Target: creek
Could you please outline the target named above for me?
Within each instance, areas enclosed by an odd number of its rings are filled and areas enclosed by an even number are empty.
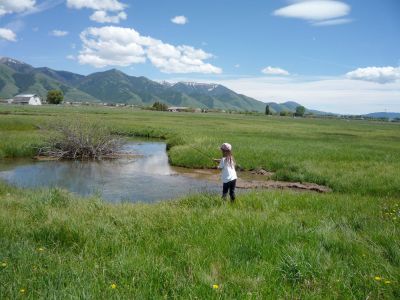
[[[123,152],[135,155],[112,160],[94,161],[40,161],[28,159],[0,161],[0,179],[10,184],[23,188],[56,187],[63,188],[82,196],[86,196],[95,194],[111,202],[154,202],[182,197],[191,193],[208,192],[220,192],[221,186],[219,181],[193,177],[184,175],[181,168],[174,168],[169,165],[165,143],[157,141],[137,141],[126,144],[123,148]]]

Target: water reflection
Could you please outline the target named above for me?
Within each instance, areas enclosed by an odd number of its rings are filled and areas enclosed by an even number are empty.
[[[139,144],[129,144],[124,147],[124,151],[129,153],[133,153],[144,156],[144,159],[137,159],[135,163],[129,164],[125,164],[124,168],[126,172],[139,172],[148,173],[156,175],[169,175],[174,174],[172,171],[168,162],[168,157],[166,153],[166,147],[164,143],[141,143]],[[120,161],[119,163],[125,163]]]
[[[158,142],[147,142],[143,143],[132,143],[125,146],[124,151],[141,155],[134,159],[122,159],[111,161],[90,162],[64,161],[46,161],[42,162],[22,161],[4,162],[0,163],[0,178],[12,184],[23,187],[62,187],[81,195],[99,194],[104,198],[110,201],[129,201],[133,202],[140,201],[151,202],[179,197],[192,192],[219,191],[219,183],[186,177],[175,173],[168,164],[168,158],[166,152],[166,144]]]

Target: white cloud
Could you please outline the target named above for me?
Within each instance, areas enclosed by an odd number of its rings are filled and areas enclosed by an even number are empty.
[[[331,0],[302,0],[287,6],[274,11],[273,15],[282,17],[303,19],[309,21],[314,25],[325,26],[332,25],[336,25],[348,23],[352,21],[351,19],[344,19],[342,18],[350,13],[351,7],[347,4],[341,1]]]
[[[375,82],[383,84],[393,82],[400,79],[400,67],[393,67],[387,66],[389,67],[373,67],[359,68],[347,73],[346,77],[350,79],[368,81]]]
[[[88,28],[81,33],[80,37],[83,43],[83,48],[80,52],[78,59],[81,64],[89,64],[95,67],[103,67],[112,65],[117,66],[127,66],[136,63],[142,63],[146,61],[145,52],[143,46],[145,45],[148,38],[142,37],[134,29],[110,26],[98,28],[94,27]]]
[[[188,21],[188,19],[184,16],[175,16],[175,17],[171,19],[171,23],[172,22],[179,25],[183,25],[187,23]]]
[[[70,8],[80,9],[87,8],[92,9],[98,11],[111,11],[115,12],[117,11],[121,11],[125,9],[127,5],[122,3],[117,0],[67,0],[67,6]]]
[[[221,69],[203,61],[214,56],[200,49],[196,49],[190,46],[184,45],[175,46],[150,37],[141,36],[138,32],[131,28],[127,28],[111,26],[97,28],[95,27],[88,28],[81,33],[80,36],[83,43],[83,48],[80,52],[78,59],[81,64],[88,64],[95,67],[118,66],[127,66],[138,63],[143,63],[148,59],[152,64],[163,72],[168,73],[222,73]]]
[[[122,20],[126,20],[127,19],[127,15],[126,13],[122,11],[115,15],[108,15],[107,11],[95,11],[90,17],[91,20],[100,23],[118,23]]]
[[[90,16],[90,20],[100,23],[112,23],[116,24],[123,20],[127,20],[127,15],[124,11],[127,5],[117,0],[67,0],[67,6],[70,8],[81,9],[86,8],[95,10],[95,12]],[[110,15],[109,12],[115,13]]]
[[[290,75],[290,73],[284,69],[275,67],[267,66],[267,67],[261,70],[261,72],[268,75],[272,75],[285,76]]]
[[[1,0],[0,3],[0,16],[2,16],[6,14],[16,13],[20,13],[26,11],[34,9],[34,8],[36,1],[34,0]]]
[[[76,57],[73,55],[67,55],[66,58],[70,60],[76,60]]]
[[[157,43],[148,48],[147,55],[149,59],[157,68],[166,73],[204,73],[208,74],[212,73],[217,74],[222,73],[221,69],[203,61],[212,57],[212,55],[200,49],[196,49],[190,46],[183,45],[181,46],[173,46],[157,40]]]
[[[51,33],[51,35],[55,36],[56,37],[61,37],[65,36],[69,34],[68,31],[57,30],[53,30]]]
[[[15,42],[16,40],[16,35],[12,30],[5,28],[0,28],[0,40],[3,39],[8,41],[12,41]]]

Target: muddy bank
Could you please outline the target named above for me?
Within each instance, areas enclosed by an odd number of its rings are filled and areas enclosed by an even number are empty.
[[[260,169],[249,171],[242,171],[238,172],[237,188],[242,189],[287,189],[307,191],[313,191],[321,193],[326,193],[332,191],[329,187],[320,185],[313,183],[301,182],[290,182],[271,180],[271,178],[275,173]],[[220,171],[213,169],[190,169],[175,167],[174,171],[182,175],[194,178],[204,179],[216,182],[220,180]]]
[[[328,187],[320,185],[313,183],[288,182],[280,181],[269,180],[263,181],[251,181],[243,180],[239,179],[237,183],[237,188],[247,189],[262,188],[285,189],[305,190],[318,192],[323,193],[331,192],[332,190]]]

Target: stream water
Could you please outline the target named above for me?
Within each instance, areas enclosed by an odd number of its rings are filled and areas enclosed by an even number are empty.
[[[109,201],[114,202],[126,201],[133,202],[153,202],[175,198],[197,192],[220,192],[221,184],[217,181],[213,181],[185,176],[179,173],[178,169],[173,169],[168,162],[165,143],[159,142],[132,142],[124,146],[124,152],[140,155],[134,158],[123,158],[115,160],[97,161],[44,161],[20,160],[0,161],[0,179],[17,186],[26,188],[47,187],[59,187],[64,188],[74,193],[85,196],[96,194]]]

